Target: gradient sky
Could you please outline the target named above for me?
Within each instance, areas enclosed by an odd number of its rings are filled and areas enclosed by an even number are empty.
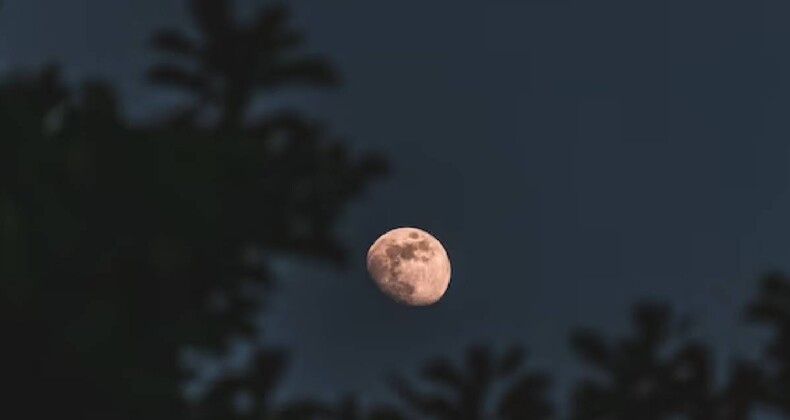
[[[361,150],[378,150],[390,156],[396,172],[350,208],[340,229],[355,262],[345,273],[290,260],[279,263],[281,292],[274,298],[266,334],[293,350],[294,361],[285,383],[285,393],[336,396],[348,391],[384,395],[383,377],[390,371],[415,371],[421,362],[436,355],[458,355],[470,342],[522,343],[530,349],[532,365],[556,374],[562,392],[580,369],[568,347],[569,328],[585,325],[615,334],[627,331],[629,306],[640,297],[668,299],[682,312],[697,317],[697,335],[716,345],[722,358],[754,354],[760,334],[740,323],[742,305],[755,292],[757,275],[769,269],[790,269],[790,165],[790,3],[782,0],[679,0],[655,2],[542,0],[428,1],[295,0],[295,24],[306,31],[310,50],[327,54],[344,77],[344,87],[329,94],[291,94],[275,104],[298,105],[327,121],[333,132]],[[178,97],[144,86],[141,74],[156,56],[145,45],[152,30],[189,23],[182,0],[8,0],[0,14],[0,70],[39,65],[50,58],[62,63],[71,81],[97,75],[118,83],[128,112],[135,117],[155,115]],[[430,308],[402,308],[380,294],[366,276],[364,260],[368,245],[387,229],[405,224],[421,227],[441,239],[453,260],[453,280],[442,302]],[[264,1],[239,1],[245,11]]]

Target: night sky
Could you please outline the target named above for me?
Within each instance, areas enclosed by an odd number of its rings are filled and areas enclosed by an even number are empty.
[[[666,299],[697,320],[696,335],[715,345],[722,358],[756,353],[761,335],[741,322],[743,304],[755,294],[757,276],[769,269],[790,269],[790,117],[790,3],[784,0],[716,1],[550,0],[425,1],[305,0],[293,2],[295,27],[305,30],[310,51],[326,54],[344,77],[343,87],[326,93],[291,93],[261,106],[299,106],[326,121],[332,132],[361,151],[379,151],[390,157],[395,171],[350,208],[340,228],[353,260],[346,272],[289,259],[278,264],[280,288],[266,318],[266,336],[292,350],[294,359],[283,390],[286,394],[332,396],[363,391],[375,397],[386,394],[385,375],[393,371],[415,371],[423,361],[438,355],[459,356],[466,345],[476,342],[521,343],[529,348],[531,365],[554,373],[562,396],[581,368],[568,346],[568,334],[574,326],[596,327],[613,334],[627,331],[629,306],[640,298]],[[154,116],[182,98],[144,85],[143,72],[156,57],[146,42],[156,28],[189,25],[184,3],[176,0],[8,0],[0,13],[0,70],[34,68],[51,59],[61,63],[70,81],[98,75],[119,85],[128,114],[136,119]],[[425,308],[400,307],[381,294],[367,277],[364,261],[368,246],[384,231],[409,224],[430,231],[445,244],[454,266],[449,291],[438,304]],[[265,2],[239,1],[242,12]]]

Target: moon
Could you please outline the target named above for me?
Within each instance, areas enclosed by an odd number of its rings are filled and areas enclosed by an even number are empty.
[[[448,288],[451,276],[451,265],[446,250],[436,238],[423,230],[411,227],[401,227],[389,231],[380,236],[370,247],[367,254],[367,270],[379,289],[398,303],[413,306],[424,306],[433,304],[442,298]]]

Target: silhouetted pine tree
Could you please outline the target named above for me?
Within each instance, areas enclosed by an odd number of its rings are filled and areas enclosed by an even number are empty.
[[[289,14],[284,4],[276,4],[263,9],[245,26],[234,19],[230,0],[189,0],[190,10],[200,35],[200,39],[194,39],[177,30],[162,30],[153,37],[153,46],[174,58],[190,61],[188,65],[181,65],[174,62],[158,64],[151,69],[148,75],[152,82],[182,89],[195,95],[197,99],[193,109],[200,112],[207,108],[219,112],[219,127],[226,129],[235,129],[240,126],[249,110],[250,102],[260,90],[269,93],[285,86],[297,84],[319,87],[335,86],[339,77],[327,62],[317,57],[304,55],[294,56],[303,43],[302,34],[286,26]]]
[[[437,359],[428,363],[421,371],[421,377],[430,383],[434,389],[426,392],[415,387],[408,381],[401,377],[394,377],[393,386],[400,398],[413,410],[432,419],[462,420],[493,419],[549,419],[554,411],[547,397],[550,380],[546,375],[538,373],[524,373],[520,371],[524,360],[524,350],[519,347],[513,347],[499,357],[494,355],[489,347],[474,346],[467,349],[463,366],[455,366],[447,359]],[[495,399],[493,391],[496,386],[505,386],[500,398]],[[494,407],[492,412],[487,408],[492,402]]]
[[[286,10],[280,5],[262,12],[252,28],[235,24],[226,1],[193,1],[191,5],[196,21],[209,41],[195,48],[193,57],[205,64],[197,73],[205,83],[195,90],[205,100],[190,107],[196,110],[213,104],[222,117],[217,125],[205,127],[191,118],[170,119],[161,124],[132,125],[125,120],[111,87],[91,82],[72,92],[66,89],[53,68],[38,75],[25,75],[0,84],[0,245],[3,340],[18,359],[10,359],[5,375],[20,379],[14,388],[30,397],[48,395],[47,404],[25,405],[27,410],[53,410],[82,419],[186,418],[179,387],[185,377],[176,360],[186,344],[220,356],[230,335],[253,337],[257,332],[251,321],[271,280],[264,257],[277,252],[342,265],[346,255],[332,229],[347,204],[386,170],[383,160],[375,156],[352,157],[340,141],[327,138],[326,129],[295,112],[259,117],[247,126],[243,117],[261,88],[272,89],[294,82],[328,84],[335,78],[323,62],[310,59],[282,60],[280,56],[298,43],[299,34],[282,28]],[[285,359],[265,350],[258,359],[270,374],[225,385],[224,393],[253,392],[261,412],[269,410],[270,393]],[[185,81],[163,68],[152,71],[152,79],[178,84]],[[157,43],[176,52],[178,40],[160,33]],[[209,399],[204,407],[208,412],[221,405]]]
[[[583,379],[577,386],[573,397],[572,418],[582,420],[606,419],[613,420],[639,419],[650,420],[685,418],[703,420],[731,420],[748,418],[758,380],[755,369],[742,362],[732,366],[732,375],[724,389],[715,388],[712,357],[707,347],[686,337],[687,321],[675,322],[668,305],[651,303],[636,305],[633,311],[634,335],[617,340],[609,340],[590,330],[580,330],[573,334],[572,345],[579,355],[599,371],[598,379]]]

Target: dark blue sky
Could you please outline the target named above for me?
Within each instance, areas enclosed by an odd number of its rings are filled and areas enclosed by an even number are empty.
[[[280,264],[282,291],[274,300],[267,334],[294,350],[294,363],[285,384],[288,392],[334,395],[347,391],[384,392],[383,375],[392,370],[415,370],[421,362],[435,355],[458,355],[471,342],[522,343],[530,348],[534,365],[557,374],[561,392],[580,369],[568,347],[568,329],[579,324],[623,334],[630,304],[642,297],[667,299],[698,319],[697,334],[719,347],[721,357],[753,354],[760,336],[740,322],[742,304],[754,294],[757,275],[770,268],[790,269],[790,141],[790,3],[782,0],[573,1],[565,0],[432,2],[408,0],[394,2],[301,0],[294,2],[295,23],[307,32],[310,49],[330,57],[346,80],[343,88],[328,95],[291,95],[279,101],[309,109],[360,150],[380,150],[391,157],[396,172],[350,208],[341,230],[357,263],[344,273],[289,260]],[[144,69],[156,57],[145,45],[152,30],[189,22],[181,0],[8,0],[0,15],[0,70],[56,59],[73,80],[95,74],[118,82],[131,115],[154,115],[176,97],[149,89],[141,82]],[[381,295],[366,277],[364,258],[368,245],[382,232],[401,224],[425,228],[444,242],[453,262],[453,280],[444,300],[430,308],[402,308]],[[239,1],[247,11],[263,1]]]

